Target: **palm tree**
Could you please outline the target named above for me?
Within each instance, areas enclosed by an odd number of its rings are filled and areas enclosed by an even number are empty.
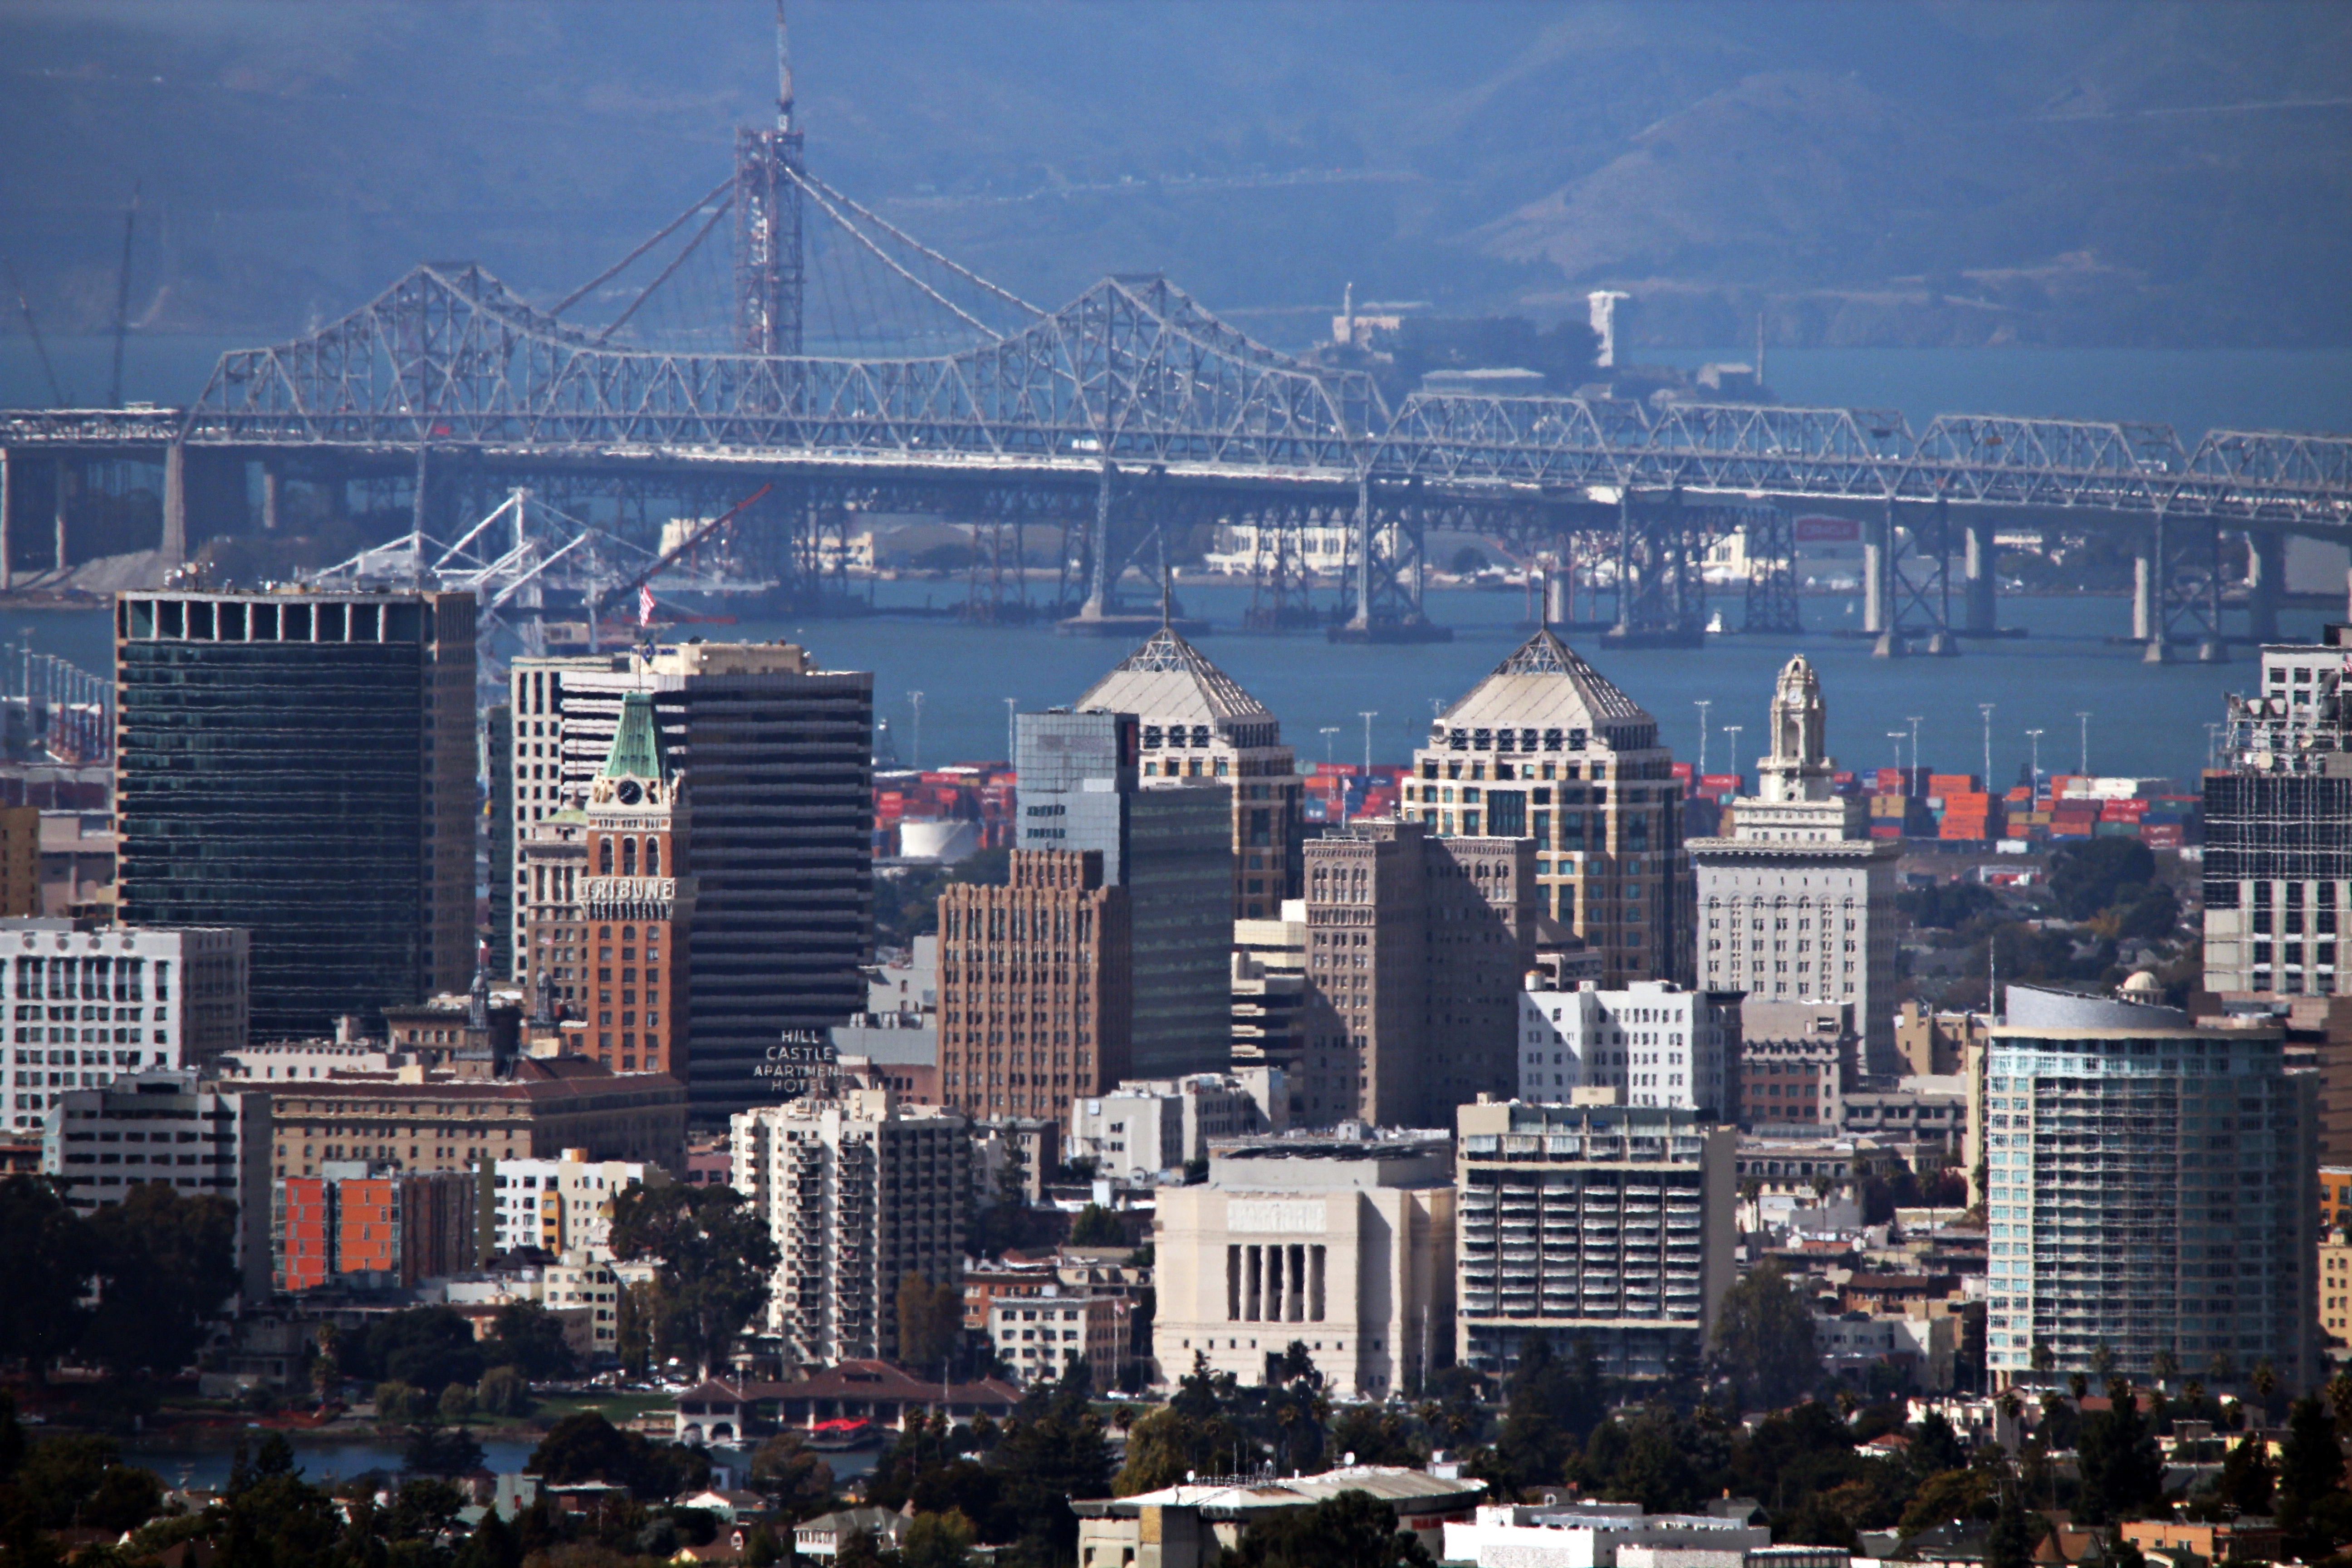
[[[2327,1399],[2339,1433],[2352,1433],[2352,1376],[2340,1372],[2326,1386]]]
[[[2116,1360],[2115,1351],[2103,1342],[2095,1345],[2091,1358],[2093,1370],[2102,1380],[2105,1379],[2113,1370]]]
[[[2087,1394],[2090,1381],[2084,1373],[2077,1372],[2069,1375],[2068,1385],[2070,1393],[2078,1403]]]
[[[2272,1419],[2272,1399],[2279,1385],[2279,1380],[2273,1363],[2266,1358],[2257,1363],[2251,1375],[2251,1384],[2263,1408],[2265,1420]]]
[[[2203,1383],[2200,1380],[2192,1378],[2184,1384],[2182,1394],[2184,1401],[2192,1408],[2201,1405],[2206,1392]]]
[[[2170,1347],[2162,1347],[2156,1351],[2152,1359],[2152,1369],[2160,1387],[2179,1372],[2179,1362]]]
[[[2038,1373],[2047,1375],[2054,1368],[2054,1356],[2049,1346],[2043,1342],[2036,1342],[2032,1348],[2030,1359],[2032,1370]]]
[[[2216,1351],[2209,1360],[2208,1368],[2209,1373],[2217,1384],[2228,1384],[2235,1379],[2235,1362],[2227,1351]]]

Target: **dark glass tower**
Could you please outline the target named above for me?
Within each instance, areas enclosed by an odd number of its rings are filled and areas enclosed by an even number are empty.
[[[363,1015],[466,987],[474,971],[475,599],[468,594],[280,594],[127,593],[117,601],[119,892],[121,920],[139,926],[239,926],[251,931],[251,1031],[257,1040],[327,1035],[340,1014]]]

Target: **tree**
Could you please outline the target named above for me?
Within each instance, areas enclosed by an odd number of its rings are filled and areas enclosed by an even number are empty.
[[[919,1512],[910,1521],[897,1554],[900,1568],[964,1568],[979,1532],[971,1521],[960,1511],[951,1510],[946,1513]]]
[[[1127,1247],[1129,1237],[1115,1214],[1097,1204],[1087,1203],[1074,1221],[1070,1237],[1071,1245],[1087,1247]]]
[[[615,1258],[656,1259],[654,1336],[657,1349],[690,1362],[702,1380],[729,1353],[744,1326],[765,1306],[780,1253],[765,1222],[732,1187],[673,1185],[625,1189],[615,1201],[611,1240]]]
[[[2316,1562],[2330,1553],[2334,1542],[2326,1515],[2340,1511],[2326,1505],[2344,1493],[2345,1464],[2334,1421],[2325,1403],[2316,1397],[2296,1400],[2289,1410],[2287,1436],[2281,1448],[2277,1475],[2278,1522],[2288,1542],[2307,1561]]]
[[[1003,1479],[1004,1504],[1021,1523],[1023,1542],[1032,1556],[1062,1563],[1075,1558],[1078,1521],[1069,1506],[1071,1500],[1104,1496],[1111,1483],[1109,1453],[1099,1419],[1087,1408],[1091,1379],[1084,1361],[1072,1363],[1056,1383],[1034,1386],[1003,1429],[986,1463]]]
[[[100,1301],[80,1341],[83,1351],[119,1373],[135,1368],[173,1374],[191,1362],[209,1321],[238,1289],[235,1258],[236,1204],[219,1196],[183,1196],[163,1183],[143,1183],[129,1190],[122,1202],[100,1207],[86,1222],[95,1251]]]
[[[525,1380],[515,1366],[498,1366],[485,1373],[476,1391],[476,1404],[483,1413],[493,1415],[509,1416],[521,1415],[530,1403]]]
[[[486,1513],[455,1557],[453,1568],[521,1568],[523,1554],[518,1535],[494,1508]]]
[[[924,1275],[910,1270],[900,1278],[897,1289],[899,1364],[912,1369],[940,1368],[950,1358],[961,1335],[963,1309],[961,1291],[949,1284],[933,1285]]]
[[[1307,1508],[1284,1511],[1252,1526],[1227,1561],[1237,1568],[1432,1568],[1433,1560],[1415,1534],[1399,1529],[1395,1509],[1362,1490],[1348,1490]]]
[[[2225,1454],[2217,1490],[2221,1500],[2240,1515],[2268,1516],[2272,1511],[2275,1489],[2275,1474],[2267,1458],[2267,1445],[2250,1434],[2230,1447]]]
[[[396,1380],[390,1380],[377,1384],[372,1395],[378,1422],[404,1421],[423,1413],[422,1392],[412,1385]]]
[[[1194,1363],[1167,1404],[1139,1419],[1129,1432],[1125,1463],[1112,1485],[1114,1495],[1129,1496],[1172,1485],[1195,1469],[1221,1473],[1229,1467],[1256,1463],[1259,1449],[1235,1419],[1240,1401],[1234,1374],[1210,1370],[1205,1354],[1196,1350]]]
[[[413,1386],[435,1398],[452,1382],[476,1383],[485,1368],[484,1348],[463,1316],[445,1305],[410,1309],[383,1318],[354,1337],[355,1372]]]
[[[1567,1465],[1601,1418],[1603,1407],[1597,1363],[1589,1350],[1581,1347],[1573,1365],[1555,1355],[1547,1338],[1538,1334],[1528,1340],[1504,1387],[1506,1409],[1495,1444],[1497,1461],[1513,1488],[1525,1489],[1559,1484],[1565,1477]]]
[[[705,1450],[652,1442],[642,1435],[615,1429],[599,1410],[582,1411],[558,1421],[534,1451],[526,1468],[555,1485],[594,1480],[627,1487],[638,1497],[651,1500],[665,1500],[708,1484],[710,1466]]]
[[[1428,1449],[1414,1436],[1404,1416],[1395,1411],[1370,1405],[1357,1405],[1343,1411],[1330,1427],[1326,1443],[1326,1455],[1353,1455],[1355,1464],[1419,1468],[1429,1458]]]
[[[404,1468],[420,1477],[448,1477],[461,1475],[480,1467],[484,1454],[480,1447],[464,1428],[444,1428],[437,1418],[429,1415],[411,1427],[404,1453]]]
[[[438,1402],[437,1412],[440,1420],[462,1426],[472,1417],[475,1408],[474,1390],[462,1383],[452,1383],[444,1389]]]
[[[2082,1479],[2078,1514],[2088,1522],[2104,1523],[2132,1518],[2162,1499],[2163,1466],[2149,1423],[2145,1419],[2127,1384],[2110,1384],[2110,1408],[2084,1416],[2075,1445]]]
[[[2032,1568],[2039,1532],[2026,1514],[2014,1486],[2003,1485],[2000,1489],[1999,1508],[1986,1539],[1984,1561],[1985,1568]]]
[[[2116,902],[2120,889],[2131,884],[2143,893],[2155,876],[2156,866],[2152,851],[2137,838],[2100,837],[2063,847],[2053,855],[2049,887],[2052,896],[2068,919],[2087,921]]]
[[[85,1223],[68,1206],[48,1181],[21,1174],[0,1181],[0,1275],[8,1284],[0,1293],[0,1357],[23,1356],[37,1380],[52,1360],[73,1345],[80,1336],[87,1316],[79,1304],[97,1262],[97,1248]]]
[[[763,1442],[752,1457],[751,1474],[752,1487],[772,1500],[787,1523],[796,1523],[826,1510],[833,1494],[834,1476],[828,1462],[808,1448],[797,1432],[787,1429]]]
[[[576,1365],[576,1354],[565,1338],[562,1320],[538,1301],[516,1301],[503,1306],[493,1322],[493,1333],[484,1346],[484,1359],[491,1365],[511,1367],[529,1382],[540,1382],[569,1374]]]
[[[1912,1434],[1906,1457],[1915,1474],[1924,1479],[1942,1472],[1962,1468],[1968,1464],[1968,1457],[1956,1433],[1940,1413],[1931,1411]]]
[[[1715,1354],[1725,1371],[1746,1386],[1768,1407],[1782,1407],[1818,1384],[1822,1369],[1810,1308],[1790,1287],[1781,1265],[1769,1261],[1725,1292],[1715,1333]]]

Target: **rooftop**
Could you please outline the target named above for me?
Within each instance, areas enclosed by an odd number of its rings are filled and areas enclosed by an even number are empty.
[[[1654,719],[1547,627],[1538,631],[1435,721],[1433,740],[1443,740],[1444,731],[1531,728],[1538,730],[1581,730],[1616,745],[1612,731],[1621,725],[1648,726],[1650,733],[1637,743],[1654,744]]]
[[[1149,721],[1216,724],[1237,720],[1271,721],[1275,715],[1172,628],[1163,626],[1080,698],[1074,708],[1133,713]]]
[[[1344,1466],[1316,1476],[1244,1480],[1224,1478],[1180,1484],[1131,1497],[1072,1501],[1072,1508],[1083,1517],[1135,1517],[1146,1507],[1183,1507],[1228,1517],[1310,1506],[1349,1491],[1362,1491],[1391,1504],[1458,1505],[1484,1495],[1486,1484],[1470,1479],[1450,1479],[1404,1467]]]

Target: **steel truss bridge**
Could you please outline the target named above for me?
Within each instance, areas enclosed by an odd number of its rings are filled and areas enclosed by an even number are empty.
[[[417,541],[446,537],[516,486],[583,515],[600,504],[616,533],[715,513],[762,483],[772,491],[729,529],[728,563],[812,608],[843,586],[848,532],[860,511],[933,511],[976,527],[975,612],[1027,615],[1027,589],[1005,593],[1004,541],[1042,524],[1062,542],[1054,614],[1117,626],[1128,570],[1161,577],[1173,539],[1202,523],[1246,524],[1258,542],[1256,626],[1333,625],[1335,637],[1424,636],[1423,539],[1433,527],[1468,526],[1512,539],[1572,584],[1580,573],[1613,584],[1615,637],[1695,638],[1706,610],[1701,559],[1733,527],[1746,527],[1755,564],[1746,600],[1750,626],[1793,626],[1791,508],[1855,519],[1864,545],[1865,625],[1885,652],[1953,650],[1955,637],[1995,634],[1994,527],[2067,523],[2127,530],[2139,563],[2136,633],[2159,658],[2169,643],[2219,647],[2224,534],[2243,534],[2251,550],[2255,636],[2273,636],[2286,535],[2352,541],[2352,437],[2216,430],[2188,449],[2168,426],[1947,415],[1916,432],[1893,411],[1415,393],[1391,410],[1368,377],[1277,353],[1232,329],[1158,275],[1108,278],[1058,311],[1042,311],[927,250],[804,172],[790,128],[744,133],[737,175],[665,233],[717,202],[693,239],[613,323],[594,331],[553,310],[536,308],[478,266],[420,267],[342,320],[281,345],[226,353],[196,398],[181,408],[0,411],[0,563],[37,511],[48,464],[62,566],[68,466],[130,460],[161,465],[163,556],[184,561],[191,532],[240,531],[255,468],[268,522],[281,480],[362,486],[411,510]],[[841,245],[967,342],[930,353],[812,353],[800,249],[810,205],[866,247]],[[739,219],[730,351],[614,338],[732,206]],[[1349,580],[1335,612],[1315,610],[1297,541],[1305,529],[1350,531]]]

